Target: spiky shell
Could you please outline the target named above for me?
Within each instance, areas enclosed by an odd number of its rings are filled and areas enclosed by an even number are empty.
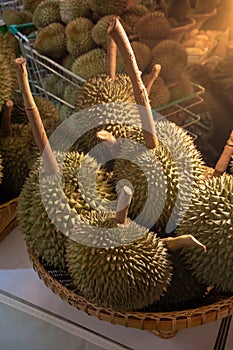
[[[31,12],[33,14],[36,8],[43,0],[24,0],[24,9]]]
[[[169,82],[173,81],[178,80],[184,71],[185,67],[186,67],[188,58],[187,53],[185,49],[182,44],[177,41],[170,39],[166,39],[158,43],[152,50],[152,54],[151,67],[155,64],[161,64],[161,70],[160,75],[164,80]]]
[[[107,32],[108,26],[109,28],[109,24],[115,17],[116,19],[116,15],[111,14],[100,18],[93,28],[91,33],[92,37],[96,44],[104,48],[105,49],[107,49],[108,44],[108,40],[109,36]]]
[[[127,8],[128,4],[128,0],[120,0],[116,2],[111,0],[104,0],[100,2],[97,0],[87,0],[87,3],[93,12],[97,19],[110,14],[121,15],[123,11]]]
[[[14,71],[12,65],[9,61],[4,54],[1,53],[0,56],[0,112],[2,111],[4,104],[7,100],[12,98],[14,92],[16,80],[15,82],[15,76]]]
[[[142,72],[144,72],[149,65],[151,61],[151,49],[146,45],[142,43],[136,41],[132,41],[134,42],[131,42],[131,45],[135,55],[139,70]]]
[[[61,65],[62,63],[62,66],[69,70],[73,69],[72,68],[72,64],[73,64],[75,60],[74,56],[73,58],[70,54],[67,54],[62,60]]]
[[[92,235],[91,225],[98,226],[99,231],[99,236],[94,240],[99,242],[94,247],[72,241],[68,241],[66,245],[66,256],[68,269],[80,293],[89,301],[101,307],[109,308],[113,310],[126,311],[134,310],[150,304],[154,301],[159,299],[166,290],[170,282],[171,274],[171,268],[168,254],[161,241],[158,240],[154,234],[147,233],[145,229],[130,221],[124,228],[113,223],[109,226],[108,215],[102,215],[102,217],[90,215],[89,223],[83,227],[81,234],[88,237]],[[123,244],[115,243],[114,237],[118,242],[120,236],[123,242],[125,238],[128,243]],[[136,241],[133,237],[136,232],[140,235]]]
[[[32,20],[32,14],[28,11],[25,10],[23,11],[15,9],[4,9],[2,13],[2,17],[7,26],[11,25],[12,24],[17,24],[30,23]]]
[[[48,75],[43,79],[43,85],[45,90],[51,93],[57,97],[61,99],[64,93],[64,90],[67,84],[67,82],[58,75],[52,73]]]
[[[70,22],[74,19],[79,17],[83,17],[90,18],[90,9],[88,5],[87,4],[86,0],[61,0],[60,3],[60,13],[62,21],[66,24]]]
[[[68,52],[74,57],[78,57],[83,54],[95,48],[96,45],[91,35],[92,29],[94,25],[91,20],[87,19],[89,18],[80,17],[69,22],[67,25],[65,30],[66,34],[66,44]]]
[[[204,181],[194,188],[192,202],[176,232],[177,235],[184,234],[191,234],[203,244],[206,245],[206,252],[196,249],[186,249],[181,253],[184,255],[186,266],[194,275],[200,283],[204,283],[219,290],[226,291],[233,291],[233,260],[232,256],[233,246],[233,227],[232,223],[233,217],[233,179],[231,175],[223,174],[221,177],[213,178]]]
[[[192,83],[189,78],[189,77],[184,74],[179,78],[179,82],[178,80],[177,83],[170,87],[169,86],[170,95],[171,95],[170,99],[173,101],[177,100],[183,97],[185,97],[194,93],[194,88]]]
[[[72,72],[78,76],[86,80],[94,76],[99,74],[106,73],[107,67],[107,55],[105,50],[100,48],[96,48],[78,57],[74,62],[72,66]]]
[[[148,12],[148,10],[145,6],[141,4],[136,4],[138,5],[128,7],[121,16],[123,23],[125,23],[129,29],[131,34],[133,34],[135,31],[135,26],[138,22],[140,18]]]
[[[79,92],[80,88],[77,87],[72,85],[68,85],[64,90],[63,98],[64,100],[65,101],[72,106],[72,107],[74,107],[76,102],[77,96]],[[73,108],[73,113],[75,112]]]
[[[151,48],[152,48],[160,41],[169,37],[171,30],[170,24],[165,16],[162,12],[154,11],[153,12],[149,12],[144,15],[138,22],[135,27],[135,34],[137,34],[139,38],[139,41],[145,44]]]
[[[37,28],[39,29],[44,27],[51,23],[56,22],[62,22],[60,14],[60,1],[58,0],[43,0],[36,8],[34,12],[32,17],[32,21]]]
[[[90,210],[90,206],[80,191],[78,175],[80,167],[84,159],[84,155],[76,152],[69,152],[65,155],[60,152],[55,152],[56,158],[64,161],[60,166],[61,173],[51,176],[46,176],[43,169],[41,169],[39,161],[31,172],[20,194],[18,212],[20,227],[30,247],[36,255],[55,267],[61,268],[65,268],[65,259],[64,254],[66,237],[69,233],[75,223],[75,216],[85,211]],[[89,173],[99,168],[96,163],[92,158],[85,157],[87,166],[83,169],[84,173],[84,185],[87,190],[87,198],[89,194],[88,191],[98,193],[103,199],[106,187],[100,172],[97,175],[97,183],[91,183],[89,179]],[[40,174],[40,183],[39,180],[39,172]]]
[[[169,102],[170,98],[170,92],[168,88],[161,77],[158,77],[154,82],[150,90],[149,96],[151,107],[154,108],[161,106]],[[149,75],[148,74],[144,74],[142,77],[143,80],[145,84],[147,83]]]
[[[106,74],[102,74],[91,78],[81,86],[76,98],[75,109],[77,111],[88,107],[93,105],[97,105],[105,103],[118,102],[135,103],[132,85],[130,78],[125,74],[118,74],[115,81],[112,81]]]
[[[63,58],[67,53],[66,49],[66,45],[65,28],[63,24],[53,22],[40,30],[36,38],[34,43],[34,47],[39,53],[47,56],[55,60],[58,60]]]

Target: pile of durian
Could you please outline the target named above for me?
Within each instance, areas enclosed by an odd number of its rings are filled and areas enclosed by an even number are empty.
[[[43,263],[69,272],[74,284],[74,291],[98,307],[125,312],[130,311],[169,311],[201,306],[210,291],[233,293],[233,228],[232,224],[233,212],[233,177],[229,174],[216,171],[207,168],[191,137],[183,129],[172,123],[159,120],[149,123],[156,131],[156,137],[143,129],[143,116],[135,104],[124,104],[115,102],[93,105],[77,114],[79,118],[72,118],[72,123],[67,122],[67,134],[62,134],[65,139],[80,127],[89,130],[82,139],[78,141],[74,149],[67,152],[46,148],[48,162],[46,166],[38,159],[25,183],[20,195],[18,213],[20,227],[32,252]],[[137,79],[130,73],[136,104],[141,97],[148,107],[148,97],[136,65],[134,73]],[[107,148],[115,159],[109,164],[101,164],[90,151],[96,144]],[[103,210],[113,200],[117,201],[116,209],[109,211]],[[17,60],[18,75],[25,63],[23,60]],[[101,128],[92,128],[94,115]],[[147,108],[146,118],[151,121],[151,109]],[[110,36],[113,37],[115,27],[111,27]],[[112,87],[110,83],[105,89],[109,93]],[[61,134],[54,138],[55,146]],[[128,59],[133,56],[133,51],[129,51]],[[136,93],[138,89],[143,91],[142,95]],[[25,101],[26,88],[22,92]],[[39,124],[42,131],[44,136],[43,124]],[[229,158],[229,145],[226,149]],[[120,25],[118,19],[113,22]],[[120,48],[121,55],[126,59]],[[191,200],[187,201],[189,195]]]

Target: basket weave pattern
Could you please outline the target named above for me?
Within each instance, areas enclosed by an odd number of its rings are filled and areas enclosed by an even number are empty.
[[[15,198],[1,205],[0,206],[0,241],[4,239],[17,225],[18,224],[17,217],[17,212],[18,198]]]

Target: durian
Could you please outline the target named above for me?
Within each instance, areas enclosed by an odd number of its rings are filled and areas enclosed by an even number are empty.
[[[127,34],[133,34],[135,31],[134,29],[140,18],[148,12],[148,11],[147,7],[141,4],[136,4],[138,5],[131,6],[126,9],[121,16],[122,22],[125,29],[125,24],[129,30],[127,31],[126,29]]]
[[[72,67],[72,63],[73,64],[75,60],[74,56],[73,58],[70,54],[67,54],[62,60],[61,65],[65,68],[71,71]]]
[[[169,102],[170,98],[170,92],[168,88],[161,77],[157,77],[153,83],[150,89],[149,94],[150,103],[152,108],[156,108],[165,104]],[[149,74],[144,74],[142,77],[142,78],[145,85],[146,87],[149,79]]]
[[[97,0],[87,0],[87,3],[93,12],[96,18],[100,18],[107,15],[113,14],[117,15],[121,15],[128,5],[128,0],[120,0],[116,2],[111,0],[103,0],[100,2]]]
[[[116,16],[112,14],[105,16],[100,18],[93,28],[91,33],[92,37],[96,44],[104,48],[105,49],[107,49],[108,43],[108,37],[107,30],[109,26],[109,24]]]
[[[169,87],[170,95],[170,99],[171,101],[175,101],[184,97],[186,97],[194,93],[194,88],[192,83],[187,75],[183,74],[182,75],[178,81]]]
[[[144,72],[149,65],[151,61],[151,49],[146,45],[137,41],[132,41],[131,44],[133,50],[135,55],[139,70],[142,72]]]
[[[60,3],[60,14],[62,21],[66,24],[79,17],[83,17],[90,18],[91,12],[89,7],[87,4],[86,0],[61,0]]]
[[[58,75],[56,74],[50,73],[52,74],[48,74],[43,80],[42,83],[44,87],[45,91],[46,91],[54,95],[59,98],[62,98],[64,93],[65,88],[68,83]]]
[[[72,57],[76,58],[89,51],[95,48],[96,45],[91,35],[92,29],[94,25],[88,18],[80,17],[69,22],[66,26],[65,32],[66,34],[66,44],[67,50]]]
[[[2,18],[7,26],[9,26],[12,24],[18,24],[30,23],[32,20],[32,13],[26,10],[9,9],[5,9],[2,13]]]
[[[33,14],[37,6],[43,1],[45,0],[24,0],[24,9],[31,12]]]
[[[5,52],[5,55],[1,50],[0,57],[0,107],[0,112],[2,111],[4,104],[7,100],[11,99],[13,95],[15,89],[16,83],[14,72],[14,70],[11,63],[7,57],[6,56],[7,52]]]
[[[61,17],[60,14],[60,1],[58,0],[43,0],[36,8],[34,12],[32,17],[32,21],[37,28],[39,29],[44,27],[51,23],[55,22],[62,23]]]

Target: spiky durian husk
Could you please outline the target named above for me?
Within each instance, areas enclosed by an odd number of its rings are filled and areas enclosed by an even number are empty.
[[[68,52],[74,57],[76,58],[85,53],[95,48],[96,45],[91,35],[92,29],[94,25],[91,20],[87,19],[89,18],[80,17],[69,22],[67,25],[65,30],[66,34],[66,44]]]
[[[91,12],[89,7],[87,4],[86,0],[61,0],[60,3],[60,14],[63,22],[67,24],[73,20],[74,19],[79,17],[83,17],[90,18],[90,12]]]
[[[148,10],[145,6],[141,4],[138,4],[134,6],[131,6],[124,11],[121,17],[124,24],[125,23],[129,29],[131,35],[132,34],[134,33],[135,24],[136,25],[140,18],[148,12]]]
[[[93,39],[97,45],[101,46],[105,49],[107,49],[108,44],[108,40],[109,36],[107,32],[107,30],[111,21],[115,18],[116,18],[116,15],[112,14],[105,16],[100,18],[96,24],[94,26],[91,33]]]
[[[131,42],[131,45],[135,55],[139,70],[142,72],[144,72],[149,65],[151,60],[151,49],[146,45],[142,43],[136,41],[132,41],[134,42]]]
[[[69,54],[68,54],[63,58],[61,63],[63,67],[71,71],[72,67],[73,62],[74,64],[75,58],[73,57]]]
[[[190,10],[190,5],[189,0],[178,0],[180,1],[173,0],[168,4],[167,13],[168,11],[168,16],[171,17],[175,18],[177,22],[180,22],[184,20],[187,16]]]
[[[110,14],[121,15],[128,5],[128,0],[120,0],[116,2],[111,0],[103,0],[100,2],[97,0],[87,0],[87,3],[93,12],[96,18],[100,18],[102,17]]]
[[[155,108],[165,104],[169,102],[170,98],[170,92],[168,88],[161,77],[158,77],[154,82],[151,88],[149,95],[150,103],[152,108]],[[142,77],[142,78],[145,84],[148,80],[149,75],[148,74],[144,74]]]
[[[196,0],[195,6],[194,9],[196,13],[207,13],[211,12],[215,9],[217,4],[216,5],[216,0]]]
[[[156,45],[158,41],[168,38],[170,34],[171,29],[168,21],[164,14],[162,12],[154,11],[153,12],[149,12],[144,15],[138,22],[135,27],[135,34],[137,34],[139,38],[139,41],[145,44],[151,48],[152,48]]]
[[[187,53],[184,47],[177,41],[170,39],[166,39],[157,44],[152,50],[152,54],[151,67],[155,64],[161,64],[161,70],[160,75],[164,80],[169,82],[173,81],[178,80],[184,71],[187,64],[187,60],[188,58]]]
[[[44,27],[51,23],[56,22],[60,23],[62,22],[60,14],[60,1],[58,0],[43,0],[36,8],[34,12],[32,17],[32,21],[37,28],[39,29]]]
[[[170,96],[170,100],[173,101],[177,100],[181,98],[192,94],[193,92],[194,94],[194,88],[192,83],[189,78],[189,77],[184,74],[178,79],[180,80],[172,86],[170,88],[169,86]]]
[[[15,89],[16,83],[15,71],[11,63],[4,53],[1,52],[0,55],[0,112],[2,111],[4,104],[7,100],[11,99],[13,95]]]
[[[130,78],[125,74],[117,74],[115,82],[105,74],[94,76],[82,85],[76,97],[75,110],[77,111],[88,107],[93,105],[97,105],[105,103],[118,102],[135,103],[132,85]]]
[[[73,106],[75,106],[76,100],[80,90],[80,87],[79,87],[72,85],[68,85],[65,89],[64,91],[63,98],[66,102]],[[73,113],[75,112],[73,109]]]
[[[31,12],[33,14],[37,6],[43,1],[45,0],[24,0],[24,9]]]
[[[106,73],[107,68],[107,55],[105,50],[100,48],[96,48],[82,55],[75,60],[72,66],[72,72],[78,76],[86,80],[94,76],[99,74]]]
[[[52,74],[47,75],[43,80],[44,89],[57,97],[62,98],[63,94],[64,94],[64,90],[67,84],[67,82],[56,74],[50,73]]]
[[[166,293],[162,296],[160,300],[151,305],[147,308],[142,311],[148,312],[159,312],[181,310],[198,307],[200,304],[200,302],[205,295],[207,291],[206,285],[198,283],[195,277],[185,267],[179,252],[174,252],[171,254],[172,268],[172,277],[171,282],[168,288]]]
[[[204,283],[217,289],[223,291],[233,291],[233,260],[232,256],[233,246],[233,238],[232,240],[233,230],[232,222],[233,216],[233,179],[231,175],[224,174],[220,177],[212,178],[202,182],[193,190],[193,194],[192,203],[186,212],[184,217],[176,232],[177,235],[184,234],[191,234],[203,244],[206,246],[206,253],[200,249],[186,249],[182,251],[185,259],[186,267],[190,270],[200,283]]]
[[[38,161],[24,185],[19,198],[18,216],[20,228],[24,234],[28,244],[35,254],[44,261],[56,267],[61,268],[65,268],[65,256],[64,258],[66,236],[72,229],[75,222],[76,215],[91,210],[90,205],[84,198],[88,198],[89,194],[97,193],[104,199],[108,200],[108,192],[106,196],[105,193],[107,187],[95,161],[91,158],[86,158],[86,165],[83,170],[84,174],[82,185],[87,189],[86,197],[80,192],[80,181],[78,177],[80,166],[84,159],[84,155],[76,152],[69,152],[64,155],[61,151],[55,153],[57,159],[64,159],[62,165],[60,165],[61,170],[57,175],[49,176],[44,175],[43,170],[40,166],[40,158]],[[89,173],[97,170],[96,183],[92,183],[89,179]],[[39,172],[43,175],[39,183]],[[59,184],[61,179],[61,186]],[[62,177],[60,178],[60,172]]]
[[[159,299],[166,290],[170,282],[171,274],[171,267],[168,253],[162,242],[157,239],[155,235],[151,233],[147,233],[145,229],[132,222],[127,223],[123,231],[122,226],[111,224],[107,221],[109,217],[108,215],[96,216],[98,215],[90,215],[89,221],[83,228],[81,234],[90,239],[89,242],[95,242],[95,246],[86,244],[82,244],[69,240],[66,245],[66,256],[68,269],[80,293],[89,301],[101,307],[109,308],[113,310],[125,311],[129,311],[146,306],[154,301]],[[98,226],[100,231],[93,239],[93,234],[90,225]],[[124,241],[128,242],[124,244],[119,244],[120,240]],[[139,238],[135,239],[135,232]]]
[[[12,24],[18,24],[30,23],[32,20],[32,13],[28,11],[24,10],[24,11],[13,9],[4,9],[2,13],[2,17],[6,25],[8,26]]]
[[[16,57],[16,53],[18,53],[18,52],[15,45],[15,39],[17,42],[17,39],[9,32],[5,32],[7,33],[0,33],[0,52],[5,55],[6,59],[8,58],[10,60],[14,59]]]
[[[131,146],[122,147],[117,159],[115,160],[114,171],[116,181],[123,179],[128,180],[134,186],[134,194],[131,205],[129,209],[129,214],[131,218],[136,219],[139,215],[138,223],[149,227],[153,227],[160,231],[161,235],[166,234],[170,231],[174,230],[180,217],[180,210],[185,210],[188,205],[190,190],[196,181],[203,177],[205,172],[204,165],[199,152],[196,148],[191,137],[185,131],[174,124],[161,120],[155,122],[155,128],[159,142],[159,146],[152,150],[145,150],[141,149],[139,143]],[[147,200],[151,203],[149,208],[143,212],[144,207]],[[127,159],[132,159],[133,163],[128,161]]]
[[[1,184],[3,176],[3,167],[2,163],[3,161],[1,153],[0,155],[0,184]]]
[[[47,56],[55,60],[59,60],[63,58],[67,53],[66,47],[65,28],[63,24],[54,22],[41,29],[36,38],[34,43],[34,47],[39,53]]]
[[[70,107],[63,103],[59,104],[58,103],[57,107],[59,111],[61,121],[63,121],[68,118],[72,115],[74,114],[74,109]]]

